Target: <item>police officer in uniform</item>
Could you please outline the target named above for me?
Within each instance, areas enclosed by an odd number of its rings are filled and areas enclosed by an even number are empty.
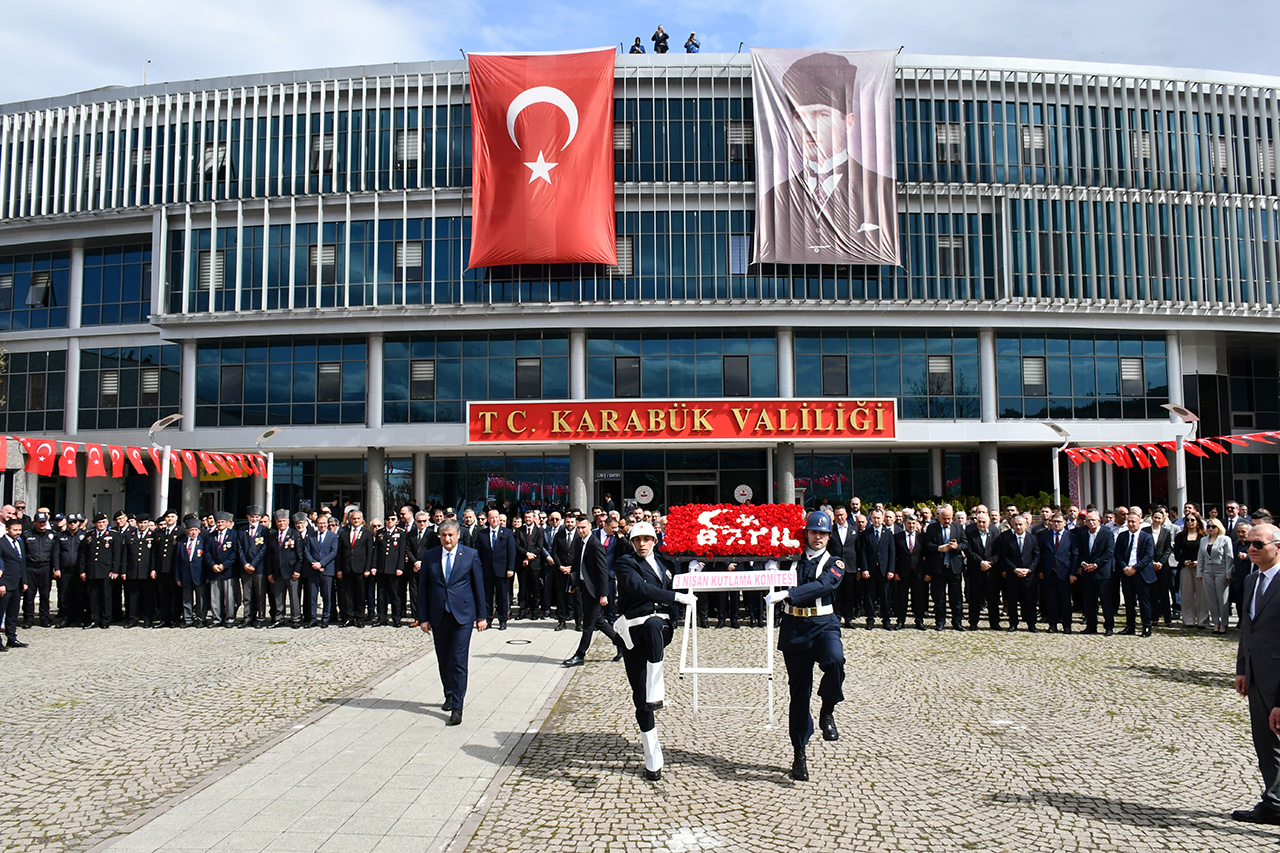
[[[621,613],[614,626],[622,640],[622,652],[642,739],[646,778],[651,781],[660,780],[663,758],[657,734],[654,711],[663,708],[665,697],[663,667],[664,649],[671,641],[678,612],[675,605],[697,606],[696,597],[689,593],[676,593],[670,588],[675,565],[655,552],[656,535],[650,522],[638,522],[628,532],[635,552],[622,555],[615,565],[618,588],[618,606]]]
[[[33,624],[36,593],[40,596],[39,621],[40,627],[51,627],[49,596],[50,597],[54,568],[60,568],[60,537],[50,527],[48,514],[38,511],[34,517],[33,528],[22,537],[27,565],[27,587],[22,597],[23,611],[23,628],[31,628]]]
[[[770,604],[784,602],[778,648],[783,654],[788,674],[790,692],[789,727],[794,753],[791,777],[798,781],[808,781],[806,746],[814,730],[810,707],[814,663],[823,673],[818,689],[822,701],[819,722],[825,741],[839,740],[833,714],[835,705],[843,700],[844,660],[839,617],[834,613],[833,598],[847,570],[844,561],[827,552],[826,547],[831,531],[831,518],[823,512],[816,511],[809,514],[806,524],[806,549],[795,563],[797,587],[771,592],[765,599]]]
[[[79,575],[79,564],[81,545],[87,536],[83,528],[83,517],[80,513],[67,516],[67,530],[59,534],[59,546],[60,562],[54,569],[54,577],[58,584],[59,602],[57,628],[63,628],[84,622],[85,616],[85,589]]]
[[[119,531],[108,529],[108,516],[103,513],[96,513],[93,518],[94,528],[81,545],[80,562],[80,577],[87,585],[90,621],[85,624],[84,628],[98,627],[108,629],[112,616],[112,583],[120,578],[124,550]]]

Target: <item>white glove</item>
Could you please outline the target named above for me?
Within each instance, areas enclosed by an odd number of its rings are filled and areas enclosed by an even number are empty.
[[[765,570],[771,572],[778,571],[779,567],[778,561],[773,559],[769,559],[765,564]]]
[[[765,601],[770,605],[776,604],[789,598],[790,594],[789,590],[777,590],[770,593],[765,597]]]
[[[696,596],[692,593],[688,592],[675,593],[675,599],[677,603],[690,607],[696,606],[697,601]]]
[[[700,572],[702,569],[704,564],[698,560],[693,560],[689,562],[688,567],[691,572]]]

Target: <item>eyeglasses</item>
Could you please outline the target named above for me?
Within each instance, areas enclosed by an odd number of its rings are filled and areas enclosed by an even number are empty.
[[[1280,544],[1276,540],[1267,541],[1248,539],[1250,540],[1246,540],[1249,548],[1254,549],[1261,549],[1273,544]]]

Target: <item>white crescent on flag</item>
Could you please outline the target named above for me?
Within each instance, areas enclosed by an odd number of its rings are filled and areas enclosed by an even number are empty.
[[[54,452],[53,443],[46,441],[42,441],[37,446],[35,453],[37,460],[41,462],[51,458]]]
[[[546,103],[559,108],[565,115],[569,123],[569,134],[562,148],[567,148],[574,138],[577,132],[579,121],[578,111],[575,103],[563,90],[549,86],[538,86],[525,90],[515,97],[509,105],[506,118],[509,135],[516,148],[522,150],[515,134],[515,122],[522,110],[537,103]]]

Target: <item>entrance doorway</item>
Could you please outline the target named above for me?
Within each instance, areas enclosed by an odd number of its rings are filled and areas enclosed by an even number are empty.
[[[719,473],[715,471],[668,471],[666,475],[666,494],[668,507],[688,504],[710,504],[719,503]]]

